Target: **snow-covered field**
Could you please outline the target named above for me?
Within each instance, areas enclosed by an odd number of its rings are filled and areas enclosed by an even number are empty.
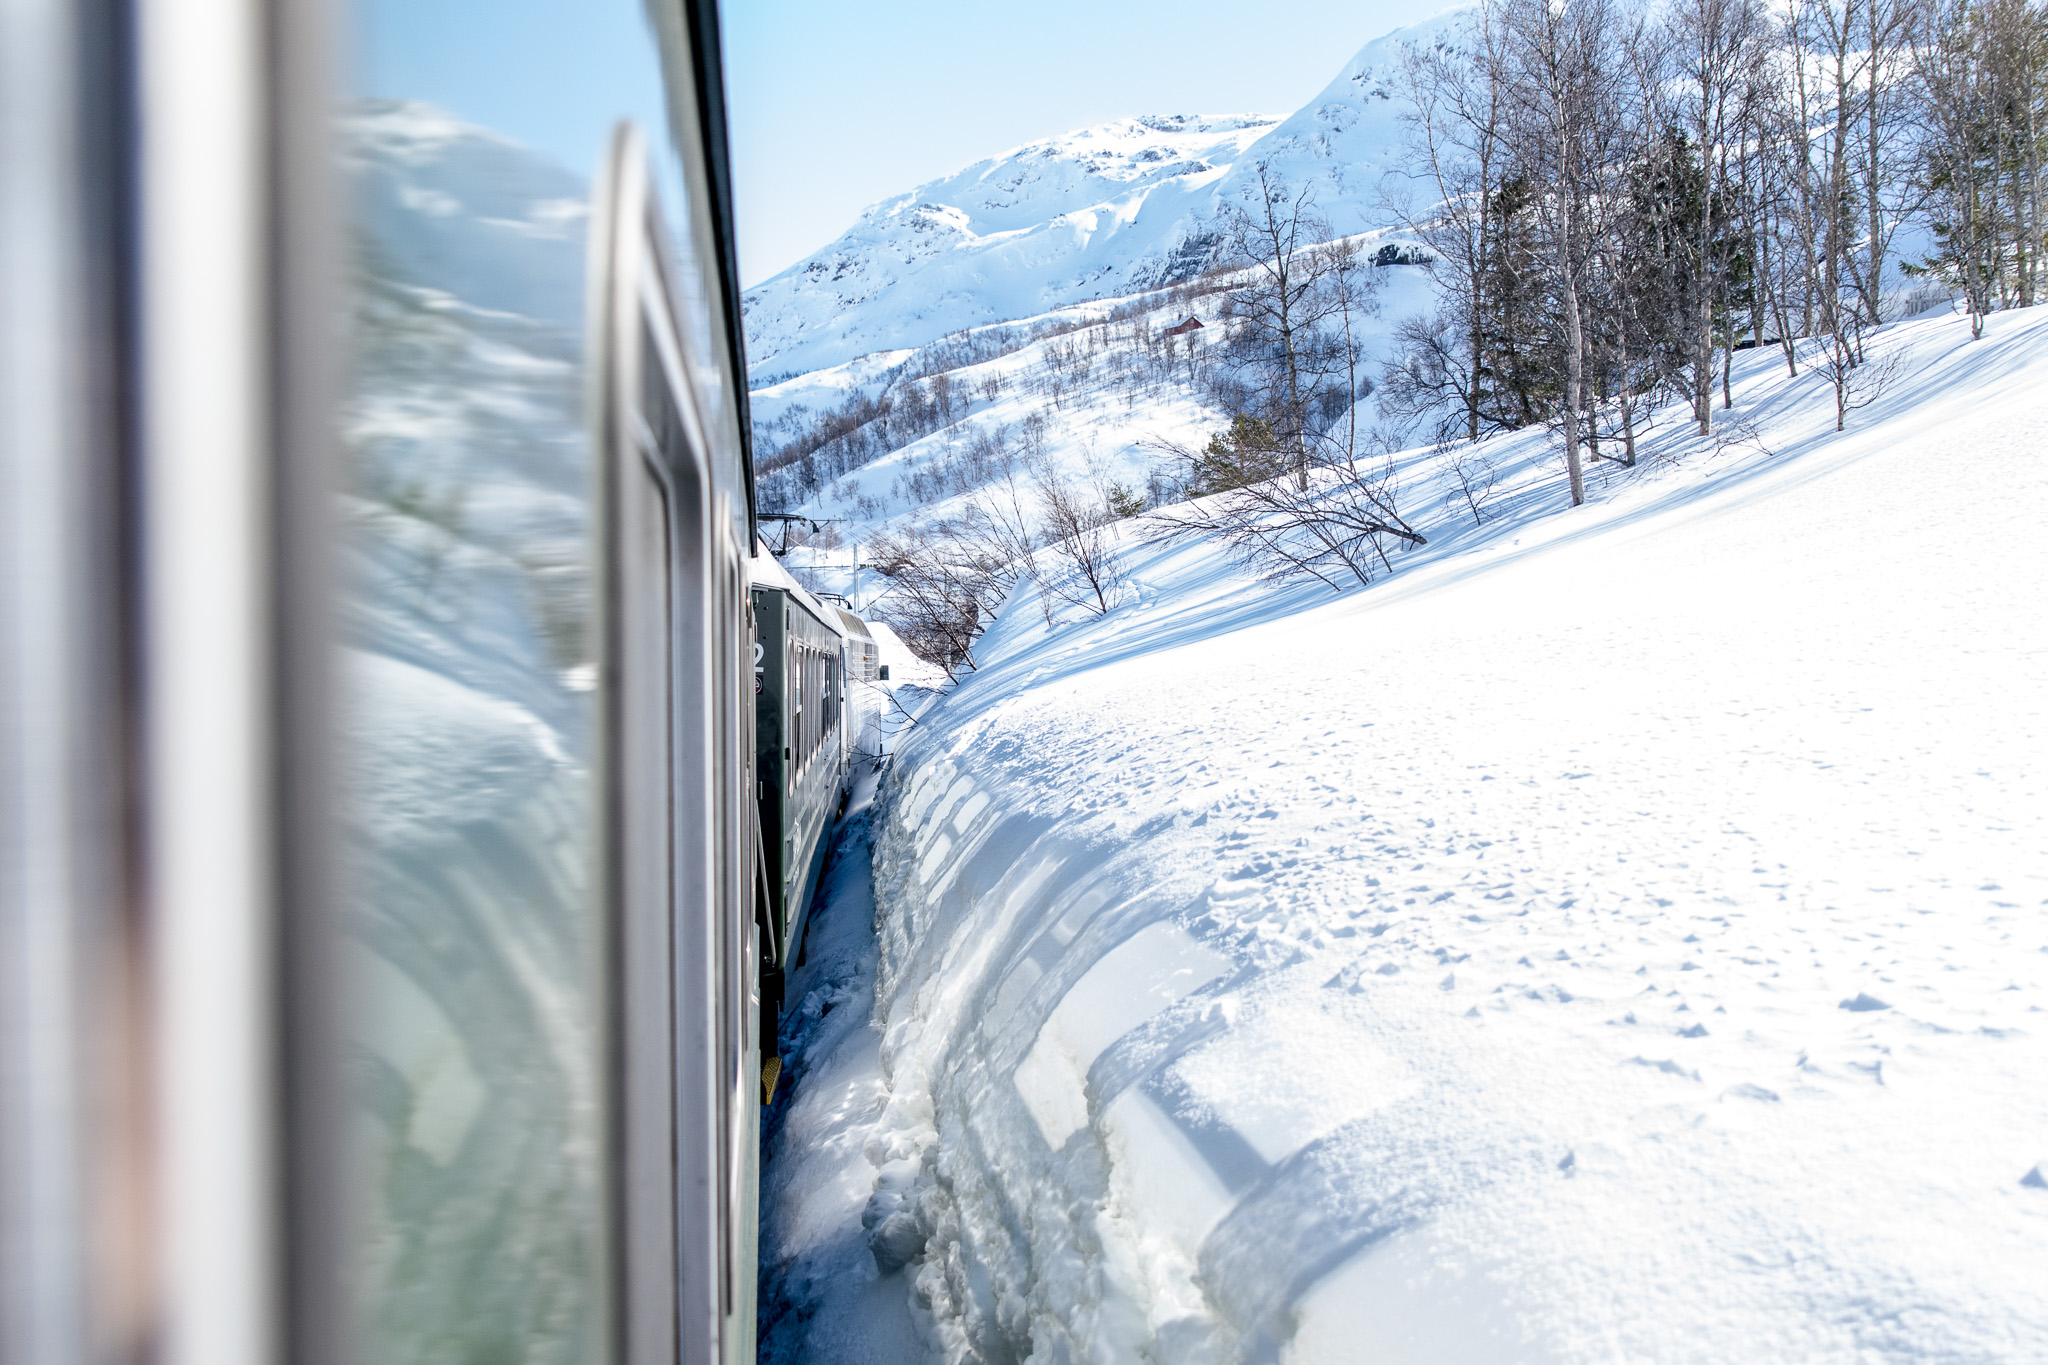
[[[1755,439],[1703,448],[1668,421],[1643,469],[1594,475],[1592,504],[1567,512],[1560,470],[1534,433],[1496,443],[1506,472],[1496,516],[1481,528],[1444,510],[1393,576],[1349,595],[1252,583],[1209,546],[1130,542],[1133,598],[1105,618],[1046,625],[1026,588],[985,640],[983,666],[904,734],[875,804],[850,827],[788,1045],[797,1079],[775,1114],[765,1194],[771,1360],[1175,1361],[2048,1359],[2048,512],[2048,309],[1997,315],[1976,344],[1959,318],[1888,326],[1875,345],[1908,357],[1900,381],[1838,437],[1821,379],[1788,380],[1774,352],[1737,357],[1737,412]],[[872,941],[862,865],[872,840]]]

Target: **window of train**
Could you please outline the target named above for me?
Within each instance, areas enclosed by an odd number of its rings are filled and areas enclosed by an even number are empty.
[[[812,752],[811,733],[815,707],[810,704],[810,652],[807,645],[799,643],[793,652],[795,675],[794,691],[799,700],[801,714],[796,737],[797,753],[797,771],[799,775],[807,770]]]
[[[843,665],[836,656],[828,660],[825,681],[827,716],[825,726],[828,735],[837,733],[839,726],[839,717],[841,702],[840,672]]]
[[[655,32],[634,0],[360,0],[351,7],[352,92],[337,117],[351,200],[350,328],[355,361],[344,416],[345,638],[339,676],[348,784],[346,1042],[350,1059],[355,1360],[388,1365],[454,1361],[570,1365],[613,1360],[605,1159],[616,1146],[604,1098],[605,923],[595,898],[593,532],[585,409],[586,239],[594,184],[614,123],[632,118],[649,137],[662,199],[678,204]]]

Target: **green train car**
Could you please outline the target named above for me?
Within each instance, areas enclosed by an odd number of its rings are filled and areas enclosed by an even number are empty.
[[[850,610],[828,604],[804,590],[763,550],[754,561],[752,599],[756,628],[755,663],[757,774],[762,856],[759,862],[763,961],[761,985],[765,1040],[772,1039],[786,973],[801,960],[804,926],[829,844],[828,833],[849,792],[855,756],[873,716],[863,686],[878,676],[878,650],[865,621]]]

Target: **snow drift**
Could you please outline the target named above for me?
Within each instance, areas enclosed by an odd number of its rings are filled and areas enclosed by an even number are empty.
[[[1024,593],[991,630],[985,665],[903,739],[876,815],[874,1028],[875,1092],[864,1109],[869,1257],[850,1271],[884,1298],[900,1283],[935,1354],[956,1361],[1989,1359],[2048,1356],[2048,801],[2042,670],[2048,659],[2048,313],[2001,313],[1976,345],[1959,318],[1894,324],[1873,345],[1906,357],[1903,378],[1841,437],[1821,378],[1789,379],[1775,354],[1739,355],[1733,437],[1701,444],[1675,422],[1651,438],[1646,467],[1597,478],[1594,502],[1573,512],[1540,432],[1493,443],[1503,474],[1491,518],[1476,527],[1417,453],[1403,480],[1443,509],[1392,578],[1348,596],[1251,584],[1208,546],[1129,542],[1133,598],[1103,619],[1047,625]]]

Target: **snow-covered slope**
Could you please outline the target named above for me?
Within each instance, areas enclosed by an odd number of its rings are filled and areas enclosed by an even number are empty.
[[[1154,297],[1079,306],[1021,324],[1071,325],[1118,308],[1129,316],[1034,341],[997,358],[955,368],[948,373],[956,399],[956,421],[823,482],[814,494],[792,496],[781,475],[762,482],[766,505],[835,522],[840,546],[822,551],[794,550],[789,562],[822,590],[846,593],[852,585],[837,573],[851,561],[847,545],[960,516],[970,501],[987,495],[970,470],[972,451],[1002,445],[1014,455],[1022,450],[1026,426],[1036,424],[1046,462],[1066,478],[1086,480],[1092,469],[1137,491],[1168,461],[1158,443],[1166,440],[1197,448],[1231,421],[1206,384],[1190,379],[1190,362],[1221,342],[1225,329],[1212,325],[1179,341],[1171,357],[1158,348],[1159,332],[1189,309],[1216,322],[1214,297],[1189,306]],[[771,449],[779,415],[802,421],[860,391],[872,396],[892,387],[900,396],[905,353],[885,353],[781,382],[755,393],[757,448]],[[1371,314],[1357,317],[1354,333],[1371,356],[1383,351],[1398,320],[1434,306],[1436,288],[1429,273],[1411,266],[1369,271]],[[1358,409],[1358,431],[1365,437],[1375,418],[1369,400]],[[1056,400],[1047,381],[1056,368],[1068,377]],[[1361,234],[1369,250],[1380,234]]]
[[[1130,542],[1133,596],[1105,618],[1047,624],[1021,593],[991,631],[984,666],[905,737],[874,817],[879,962],[844,1005],[875,1003],[871,1032],[842,1026],[792,1039],[803,1134],[836,1164],[804,1178],[784,1164],[769,1256],[784,1278],[786,1359],[865,1360],[855,1318],[898,1324],[907,1303],[934,1357],[955,1361],[2026,1360],[2048,1358],[2048,624],[2048,309],[1996,315],[1977,344],[1960,318],[1894,324],[1873,345],[1906,365],[1893,389],[1837,436],[1826,383],[1752,351],[1736,357],[1735,440],[1700,444],[1671,413],[1633,473],[1597,465],[1592,504],[1572,511],[1541,432],[1494,442],[1503,480],[1484,526],[1447,506],[1391,578],[1344,597],[1251,584],[1211,546]],[[1446,491],[1420,455],[1403,481],[1423,506]],[[804,1073],[844,1083],[805,1100]]]
[[[964,327],[1039,314],[1076,302],[1120,296],[1192,277],[1214,264],[1216,207],[1242,191],[1261,160],[1292,183],[1317,182],[1319,203],[1340,235],[1379,225],[1378,182],[1398,162],[1400,106],[1389,85],[1404,46],[1433,40],[1452,20],[1448,15],[1385,36],[1364,47],[1317,98],[1289,117],[1176,115],[1122,120],[1020,147],[873,206],[837,241],[746,293],[745,308],[749,363],[757,376],[784,376],[829,367],[874,351],[920,346]]]

